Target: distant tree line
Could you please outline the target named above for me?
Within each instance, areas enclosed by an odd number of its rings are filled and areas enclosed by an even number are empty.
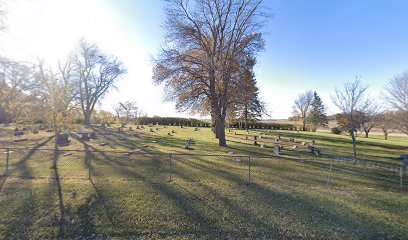
[[[183,126],[202,127],[207,127],[211,126],[211,123],[207,121],[192,118],[188,118],[168,117],[161,117],[156,116],[152,117],[139,117],[136,122],[137,124],[142,125],[147,125],[151,124],[156,125],[156,124],[161,125]]]
[[[253,122],[248,122],[245,128],[248,130],[249,129],[262,129],[281,130],[298,130],[298,128],[295,124],[283,123],[271,123],[256,121],[251,121]],[[242,125],[238,122],[234,122],[236,123],[230,123],[229,127],[234,128],[242,128]]]

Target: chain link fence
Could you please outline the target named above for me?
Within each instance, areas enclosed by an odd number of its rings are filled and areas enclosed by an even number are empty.
[[[346,187],[351,186],[406,190],[408,185],[407,169],[401,165],[374,161],[359,161],[355,164],[349,159],[333,153],[329,154],[325,153],[311,158],[310,154],[303,150],[282,151],[282,155],[249,156],[245,155],[209,155],[187,154],[162,154],[131,152],[80,150],[46,149],[34,148],[1,148],[2,156],[0,160],[0,176],[5,177],[27,178],[90,179],[97,181],[145,181],[159,182],[174,181],[230,183],[239,184],[278,184],[283,181],[295,184],[311,186]],[[309,154],[307,158],[305,154]]]

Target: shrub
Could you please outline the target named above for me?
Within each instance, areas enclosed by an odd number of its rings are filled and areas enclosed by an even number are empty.
[[[339,134],[343,131],[339,128],[337,127],[335,127],[331,129],[331,132],[334,134]]]

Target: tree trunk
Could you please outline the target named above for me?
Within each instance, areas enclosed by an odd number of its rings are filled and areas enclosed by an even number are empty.
[[[355,134],[353,131],[352,135],[353,151],[353,161],[355,164],[357,160],[356,155],[357,155],[356,150],[356,136],[353,134]]]
[[[306,131],[306,124],[305,117],[302,122],[302,131]]]
[[[248,133],[248,113],[247,106],[245,106],[245,115],[244,113],[245,121],[245,128]]]
[[[365,138],[368,138],[369,131],[365,131]]]
[[[387,140],[388,140],[388,133],[384,133],[384,139]]]
[[[216,135],[218,135],[219,142],[219,146],[222,147],[227,147],[225,133],[225,120],[220,118],[218,120],[217,118],[216,131]]]
[[[84,117],[84,122],[85,128],[90,128],[91,126],[91,121],[90,123],[91,116],[91,112],[87,112],[89,111],[85,112]]]

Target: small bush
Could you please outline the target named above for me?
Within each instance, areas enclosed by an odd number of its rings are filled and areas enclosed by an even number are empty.
[[[341,134],[342,130],[337,127],[335,127],[331,129],[331,132],[334,134]]]

